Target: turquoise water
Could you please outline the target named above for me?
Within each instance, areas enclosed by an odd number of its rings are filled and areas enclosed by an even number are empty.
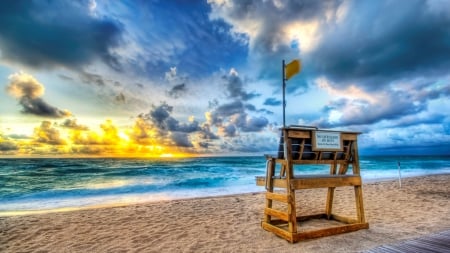
[[[264,188],[255,186],[255,176],[265,176],[265,158],[259,157],[219,157],[197,158],[161,159],[0,159],[0,213],[4,212],[66,208],[72,208],[102,205],[129,204],[162,200],[224,195],[262,191]],[[400,156],[396,157],[362,157],[360,161],[362,178],[366,182],[398,178],[398,161],[400,164],[402,177],[406,177],[446,173],[450,173],[450,157],[425,156],[421,157],[409,156]],[[328,172],[328,166],[316,166],[297,166],[296,173],[312,174]]]

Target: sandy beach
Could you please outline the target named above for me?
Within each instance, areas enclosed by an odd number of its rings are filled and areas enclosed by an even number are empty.
[[[291,244],[260,227],[260,222],[263,216],[264,200],[263,194],[259,193],[217,197],[167,201],[119,207],[110,207],[53,213],[0,217],[0,252],[360,252],[385,244],[392,243],[450,229],[450,174],[403,179],[401,189],[396,180],[363,184],[363,189],[366,218],[370,225],[369,229]],[[320,212],[324,208],[326,189],[297,191],[297,202],[301,213],[309,213]],[[335,212],[351,216],[354,212],[354,197],[352,188],[338,188],[335,197]]]

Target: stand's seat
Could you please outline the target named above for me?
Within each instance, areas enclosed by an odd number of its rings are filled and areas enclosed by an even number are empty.
[[[272,232],[291,242],[353,231],[369,227],[364,215],[362,191],[362,182],[360,174],[357,144],[357,132],[325,131],[310,127],[288,127],[282,129],[282,134],[279,151],[277,157],[266,155],[267,163],[266,177],[256,177],[256,185],[266,187],[266,203],[264,212],[265,216],[261,224],[264,229]],[[324,213],[298,216],[296,212],[295,191],[299,189],[328,188],[327,200]],[[353,186],[355,192],[356,218],[343,217],[332,212],[333,199],[335,187]],[[315,218],[340,221],[342,225],[308,231],[298,232],[297,227],[300,222]],[[330,173],[325,175],[294,175],[293,167],[297,165],[307,165],[310,164],[325,164],[330,165]],[[273,208],[273,200],[287,205],[286,210],[278,210]],[[275,188],[284,189],[284,193],[273,192]],[[278,164],[280,168],[279,176],[274,176]],[[352,173],[347,175],[348,167],[352,167]]]

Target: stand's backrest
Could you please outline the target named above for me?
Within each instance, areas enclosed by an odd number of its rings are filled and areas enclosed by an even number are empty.
[[[296,127],[287,127],[281,129],[282,135],[280,139],[280,143],[278,153],[278,159],[286,159],[285,154],[291,154],[290,160],[296,164],[303,163],[313,163],[330,164],[338,162],[351,162],[357,155],[357,138],[358,132],[348,132],[324,130],[314,128]],[[285,148],[285,142],[287,145]]]

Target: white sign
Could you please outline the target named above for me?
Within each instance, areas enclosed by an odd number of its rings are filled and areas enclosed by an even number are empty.
[[[315,141],[313,143],[315,151],[316,150],[342,150],[341,136],[339,132],[337,132],[315,131],[314,138]]]

